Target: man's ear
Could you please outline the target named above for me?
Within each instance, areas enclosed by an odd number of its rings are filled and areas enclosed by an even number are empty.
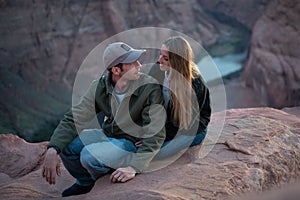
[[[112,70],[111,68],[112,73],[116,75],[120,75],[121,69],[118,67],[112,67]]]

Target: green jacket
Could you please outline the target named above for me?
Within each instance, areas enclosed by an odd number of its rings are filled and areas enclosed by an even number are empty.
[[[165,138],[165,112],[163,108],[163,98],[160,87],[153,78],[145,74],[141,74],[140,78],[131,82],[130,86],[121,104],[119,104],[114,94],[111,78],[109,75],[105,75],[93,81],[89,88],[78,104],[72,107],[71,111],[67,112],[55,130],[47,147],[54,147],[59,153],[85,128],[87,128],[90,123],[96,116],[98,112],[103,112],[107,118],[102,126],[102,128],[106,136],[116,138],[126,138],[134,143],[138,141],[142,138],[142,146],[138,148],[137,153],[130,159],[128,159],[128,166],[134,167],[138,173],[144,170],[155,155],[159,150]]]

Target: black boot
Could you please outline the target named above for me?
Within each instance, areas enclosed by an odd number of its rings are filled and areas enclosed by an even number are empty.
[[[65,197],[75,195],[79,195],[87,193],[91,191],[94,185],[95,184],[93,184],[89,186],[83,186],[79,185],[76,183],[74,184],[70,187],[63,191],[62,196],[63,197]]]

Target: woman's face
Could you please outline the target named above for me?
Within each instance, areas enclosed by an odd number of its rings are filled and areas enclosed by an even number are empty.
[[[160,60],[158,60],[160,64],[160,68],[162,71],[166,71],[170,70],[169,55],[169,53],[167,47],[163,44],[161,48],[159,59]]]

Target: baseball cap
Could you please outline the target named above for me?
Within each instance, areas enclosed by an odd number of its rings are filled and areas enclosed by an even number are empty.
[[[103,60],[108,70],[109,69],[113,67],[120,63],[132,63],[138,60],[139,58],[146,50],[140,49],[135,49],[128,45],[128,44],[121,42],[114,42],[116,43],[109,44],[104,51],[103,56]]]

